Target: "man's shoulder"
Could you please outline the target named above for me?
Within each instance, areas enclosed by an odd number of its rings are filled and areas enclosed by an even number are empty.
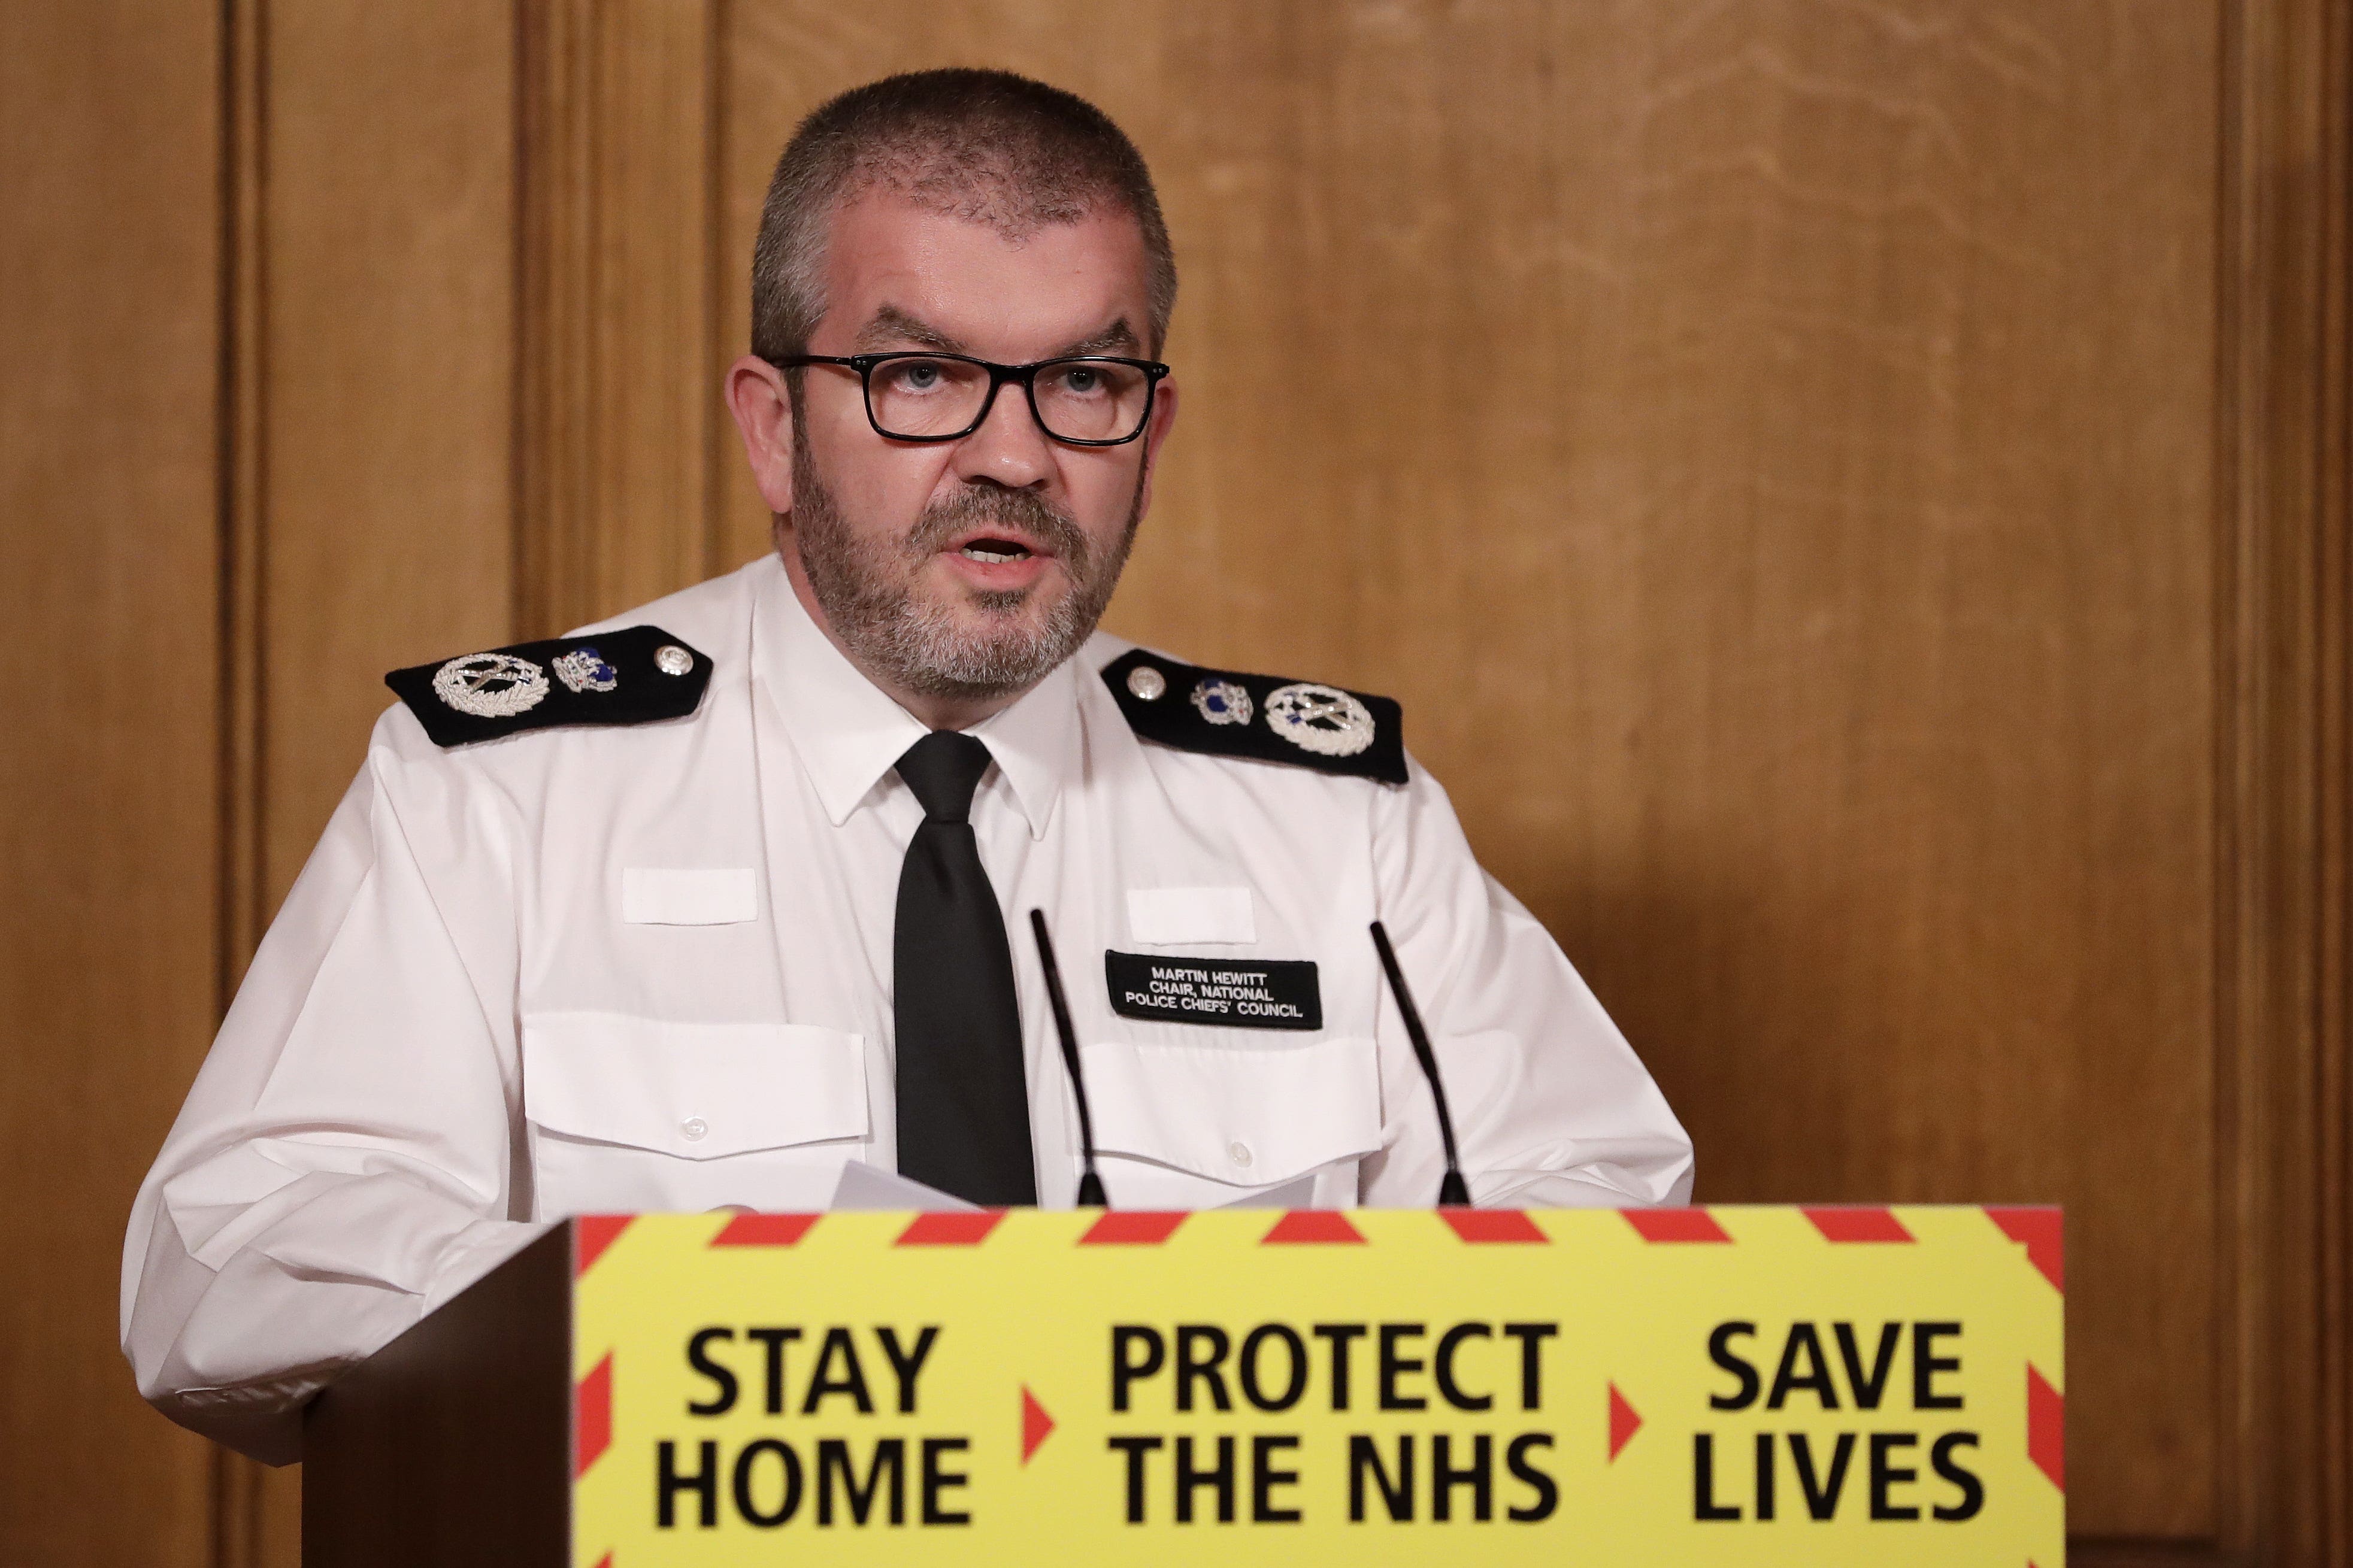
[[[385,681],[437,748],[447,750],[544,730],[629,727],[692,717],[723,664],[742,664],[752,568],[711,580],[560,637],[470,651],[388,672]]]
[[[1197,754],[1303,768],[1332,775],[1365,778],[1400,786],[1409,781],[1400,705],[1392,699],[1298,678],[1201,667],[1103,633],[1096,635],[1080,656],[1091,677],[1102,682],[1134,733],[1146,742]]]

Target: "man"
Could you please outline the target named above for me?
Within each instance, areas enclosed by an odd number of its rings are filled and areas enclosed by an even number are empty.
[[[1310,682],[1199,669],[1094,632],[1143,515],[1179,399],[1162,352],[1176,275],[1149,174],[1122,132],[1081,100],[1001,72],[898,77],[843,96],[805,121],[778,164],[754,260],[754,353],[731,369],[726,394],[776,531],[773,557],[569,637],[402,670],[364,767],[262,946],[134,1211],[125,1253],[124,1342],[143,1392],[175,1419],[268,1460],[298,1458],[300,1401],[512,1251],[535,1223],[575,1212],[824,1207],[852,1160],[985,1204],[1071,1205],[1082,1170],[1077,1093],[1088,1094],[1102,1180],[1114,1206],[1196,1208],[1262,1195],[1303,1205],[1432,1204],[1447,1165],[1440,1121],[1367,931],[1383,921],[1429,1024],[1472,1201],[1493,1205],[1667,1204],[1688,1194],[1689,1143],[1649,1078],[1542,928],[1477,868],[1440,789],[1405,755],[1395,703]],[[1075,1083],[1059,1053],[1032,910],[1060,952],[1082,1065]]]

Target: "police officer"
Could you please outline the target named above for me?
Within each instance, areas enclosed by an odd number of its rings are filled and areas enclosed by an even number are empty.
[[[1427,1019],[1472,1201],[1492,1205],[1669,1204],[1688,1197],[1689,1142],[1641,1066],[1541,926],[1477,867],[1441,789],[1403,750],[1396,703],[1317,682],[1200,668],[1098,633],[1179,404],[1162,351],[1176,287],[1170,247],[1146,168],[1123,132],[1082,100],[1003,72],[938,71],[882,80],[827,103],[796,132],[771,184],[754,265],[754,353],[731,368],[726,394],[776,531],[774,555],[570,637],[399,670],[364,765],[262,945],[133,1212],[125,1254],[124,1342],[144,1394],[177,1420],[269,1461],[298,1458],[300,1402],[512,1251],[538,1223],[576,1212],[822,1208],[854,1160],[982,1204],[1071,1204],[1082,1164],[1076,1092],[1087,1092],[1102,1184],[1113,1206],[1430,1205],[1446,1164],[1438,1115],[1366,931],[1381,921]],[[1081,1072],[1064,1067],[1029,910],[1060,951]]]

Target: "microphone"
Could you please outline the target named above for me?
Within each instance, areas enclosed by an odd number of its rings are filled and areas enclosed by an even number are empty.
[[[1071,1081],[1080,1124],[1082,1172],[1075,1201],[1078,1206],[1108,1207],[1107,1198],[1097,1170],[1090,1106],[1080,1062],[1080,1056],[1062,982],[1042,910],[1033,908],[1029,917],[1039,954],[1062,1057]]]
[[[1446,1166],[1438,1198],[1439,1206],[1470,1207],[1467,1185],[1460,1170],[1456,1138],[1445,1091],[1430,1042],[1385,928],[1377,920],[1369,928],[1419,1064],[1431,1091],[1441,1134]]]

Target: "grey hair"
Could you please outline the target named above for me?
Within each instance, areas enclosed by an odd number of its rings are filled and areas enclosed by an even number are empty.
[[[766,195],[752,268],[752,350],[771,362],[802,353],[825,310],[826,250],[833,215],[841,204],[874,185],[884,185],[927,207],[988,225],[1016,238],[1046,225],[1073,222],[1106,208],[1123,209],[1139,224],[1146,253],[1151,353],[1164,345],[1177,289],[1173,252],[1147,165],[1131,141],[1104,112],[1075,95],[1006,70],[947,68],[897,75],[841,93],[803,120],[779,158]]]

